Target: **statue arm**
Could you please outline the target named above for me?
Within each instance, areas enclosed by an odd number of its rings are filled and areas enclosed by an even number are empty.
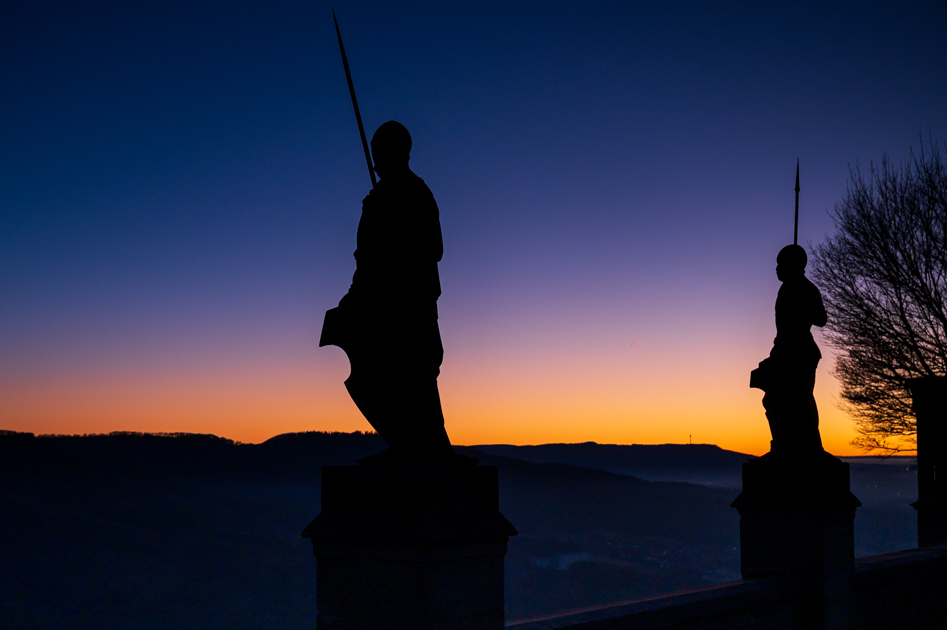
[[[432,249],[431,253],[436,263],[440,262],[443,256],[444,247],[441,227],[439,221],[439,210],[432,194],[431,199],[431,204],[433,212]]]
[[[426,265],[439,262],[442,258],[444,250],[442,232],[439,220],[439,209],[431,192],[425,188],[415,199],[415,204],[412,213],[405,217],[406,225],[405,233],[406,237],[402,253],[406,262],[411,265]]]

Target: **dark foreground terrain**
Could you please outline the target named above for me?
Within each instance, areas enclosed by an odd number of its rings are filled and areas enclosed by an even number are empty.
[[[329,464],[347,464],[384,446],[375,434],[308,433],[279,436],[259,445],[245,445],[212,436],[134,435],[35,437],[29,434],[0,434],[0,627],[175,628],[313,628],[315,612],[315,563],[309,542],[298,534],[319,511],[320,467]],[[704,455],[669,445],[664,454],[692,483],[647,481],[601,467],[576,466],[568,448],[559,448],[559,461],[524,461],[513,447],[463,448],[501,471],[501,510],[521,533],[511,541],[507,562],[507,619],[512,619],[671,591],[739,578],[738,516],[729,505],[739,490],[714,486],[737,472],[745,456],[706,446],[712,465],[701,464]],[[853,464],[853,489],[866,503],[855,522],[860,555],[915,545],[913,512],[899,493],[911,493],[913,473],[906,465]],[[596,464],[593,447],[577,444],[584,464]]]

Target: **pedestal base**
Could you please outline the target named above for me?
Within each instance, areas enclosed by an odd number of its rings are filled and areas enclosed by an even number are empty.
[[[741,566],[743,577],[785,576],[791,583],[799,604],[795,617],[797,627],[814,628],[849,628],[852,623],[851,601],[854,572],[854,510],[861,504],[849,490],[849,465],[826,453],[800,458],[770,454],[743,464],[743,493],[731,504],[740,512]]]
[[[916,420],[918,499],[913,505],[917,509],[919,547],[928,547],[947,544],[947,478],[944,473],[947,468],[947,376],[926,376],[907,380],[912,396],[912,407]]]
[[[322,478],[322,512],[302,533],[311,539],[317,560],[318,627],[322,630],[385,629],[503,629],[504,587],[503,561],[509,537],[517,532],[498,510],[498,483],[496,467],[377,466],[323,467]]]
[[[938,546],[947,544],[947,500],[938,496],[922,498],[911,504],[917,512],[918,534],[918,546],[922,548]]]

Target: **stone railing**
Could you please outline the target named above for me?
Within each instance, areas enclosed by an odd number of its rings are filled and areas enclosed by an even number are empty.
[[[671,594],[664,596],[573,611],[507,623],[506,628],[512,630],[672,630],[749,629],[759,630],[800,628],[796,621],[807,612],[798,610],[806,601],[794,598],[792,581],[781,578],[761,578],[733,582],[709,588]],[[947,620],[947,546],[912,550],[855,560],[851,623],[860,630],[902,628],[938,630],[944,628]]]

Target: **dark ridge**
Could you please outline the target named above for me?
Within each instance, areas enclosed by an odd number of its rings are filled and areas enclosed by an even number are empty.
[[[279,435],[261,444],[244,444],[209,434],[114,432],[107,434],[73,435],[39,435],[4,431],[0,436],[0,470],[51,474],[83,471],[132,475],[198,476],[215,478],[230,477],[312,477],[318,475],[321,466],[352,464],[357,459],[381,450],[384,445],[380,437],[373,433],[310,432]]]
[[[13,473],[89,480],[131,478],[142,481],[192,478],[230,480],[298,479],[317,486],[321,466],[353,464],[356,459],[384,449],[383,440],[375,433],[312,432],[280,434],[260,444],[245,444],[207,434],[156,434],[129,432],[76,436],[38,436],[15,433],[0,434],[0,469]],[[539,537],[570,538],[577,531],[601,531],[623,536],[655,535],[691,541],[722,540],[733,534],[735,516],[728,507],[732,493],[684,483],[659,483],[566,462],[535,463],[489,453],[474,447],[457,447],[458,451],[478,457],[484,465],[495,465],[500,469],[502,509],[523,531]],[[695,511],[703,515],[699,523],[686,515]]]
[[[319,470],[325,464],[346,464],[384,448],[377,434],[309,432],[279,435],[261,444],[243,444],[209,435],[154,435],[125,432],[94,436],[41,436],[2,430],[0,438],[0,511],[5,518],[0,558],[0,627],[78,627],[141,628],[310,627],[315,613],[315,569],[310,542],[298,534],[320,510]],[[456,449],[500,470],[500,509],[519,530],[506,557],[507,617],[516,618],[654,595],[739,578],[739,518],[729,505],[739,491],[675,482],[656,482],[567,462],[532,463],[469,446]],[[916,497],[916,472],[909,467],[854,465],[852,490],[864,501],[869,490],[858,486],[860,472],[882,502],[861,508],[856,522],[856,554],[880,553],[916,546],[916,518],[908,503]],[[644,448],[669,455],[701,446],[663,445]],[[561,454],[576,446],[593,451],[607,444],[561,445]]]
[[[478,457],[482,464],[497,466],[500,474],[501,510],[524,534],[543,538],[570,539],[578,532],[598,532],[603,535],[624,538],[661,537],[689,544],[733,544],[738,526],[737,514],[728,505],[736,495],[732,490],[708,488],[694,483],[652,482],[603,470],[562,463],[535,464],[517,459],[493,455],[484,452],[477,447],[455,447],[458,451]]]
[[[534,463],[548,463],[557,462],[598,469],[655,481],[679,481],[736,487],[740,485],[742,464],[753,456],[722,449],[714,445],[702,444],[621,445],[587,442],[575,444],[549,444],[530,446],[519,446],[500,444],[476,446],[483,452],[514,458]]]

